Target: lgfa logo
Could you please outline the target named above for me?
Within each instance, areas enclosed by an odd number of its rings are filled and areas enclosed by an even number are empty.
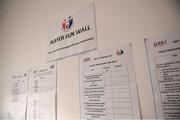
[[[66,32],[71,29],[74,23],[73,19],[70,15],[69,17],[63,20],[61,24],[61,27],[62,31]]]
[[[120,56],[121,55],[125,52],[121,49],[120,49],[116,51],[116,55]]]
[[[161,41],[158,41],[152,44],[154,44],[154,47],[158,47],[163,46],[167,44],[167,41],[165,40]]]

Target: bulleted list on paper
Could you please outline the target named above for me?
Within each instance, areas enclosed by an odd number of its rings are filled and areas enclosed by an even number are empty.
[[[178,107],[180,104],[180,58],[179,60],[180,56],[178,55],[170,55],[172,56],[168,56],[156,58],[156,64],[157,76],[159,83],[159,91],[161,95],[162,109],[163,109],[164,117],[169,119],[173,117],[178,118],[180,118],[180,107]]]
[[[156,111],[156,115],[158,119],[180,119],[180,46],[180,39],[179,41],[180,36],[175,35],[173,36],[169,36],[162,38],[155,38],[147,39],[145,42],[147,50],[149,63],[149,66],[153,90],[154,96],[154,100]]]

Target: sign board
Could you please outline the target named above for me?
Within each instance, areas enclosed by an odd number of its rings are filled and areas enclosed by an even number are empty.
[[[68,15],[57,23],[49,27],[48,49],[47,52],[47,61],[51,61],[64,58],[69,56],[73,55],[87,51],[92,50],[97,48],[96,36],[95,17],[94,9],[94,4],[90,4],[90,5],[83,9],[77,13],[73,15]]]

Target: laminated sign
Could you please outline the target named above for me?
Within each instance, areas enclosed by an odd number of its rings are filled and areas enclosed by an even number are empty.
[[[73,15],[68,15],[53,25],[49,27],[48,49],[47,52],[47,61],[51,61],[64,58],[66,57],[80,53],[91,50],[96,49],[97,45],[96,38],[95,17],[94,10],[94,4],[91,4],[85,8],[81,10],[77,13]]]

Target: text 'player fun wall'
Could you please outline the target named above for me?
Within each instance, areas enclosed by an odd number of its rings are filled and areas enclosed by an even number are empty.
[[[132,58],[134,66],[135,76],[137,83],[141,118],[146,119],[151,119],[155,118],[155,109],[153,99],[153,94],[151,84],[149,71],[146,51],[144,43],[144,38],[172,33],[180,32],[180,4],[178,0],[135,0],[110,0],[112,1],[104,0],[25,0],[1,0],[0,5],[0,67],[0,118],[5,119],[8,115],[9,96],[10,90],[9,82],[10,82],[12,73],[25,71],[29,69],[43,64],[47,62],[47,45],[49,30],[49,26],[59,22],[64,16],[67,16],[81,10],[93,2],[95,6],[95,15],[97,50],[103,50],[111,48],[116,48],[120,46],[127,46],[130,42],[132,46]],[[81,118],[80,85],[79,81],[80,77],[79,55],[70,56],[57,61],[57,120],[72,120]]]

